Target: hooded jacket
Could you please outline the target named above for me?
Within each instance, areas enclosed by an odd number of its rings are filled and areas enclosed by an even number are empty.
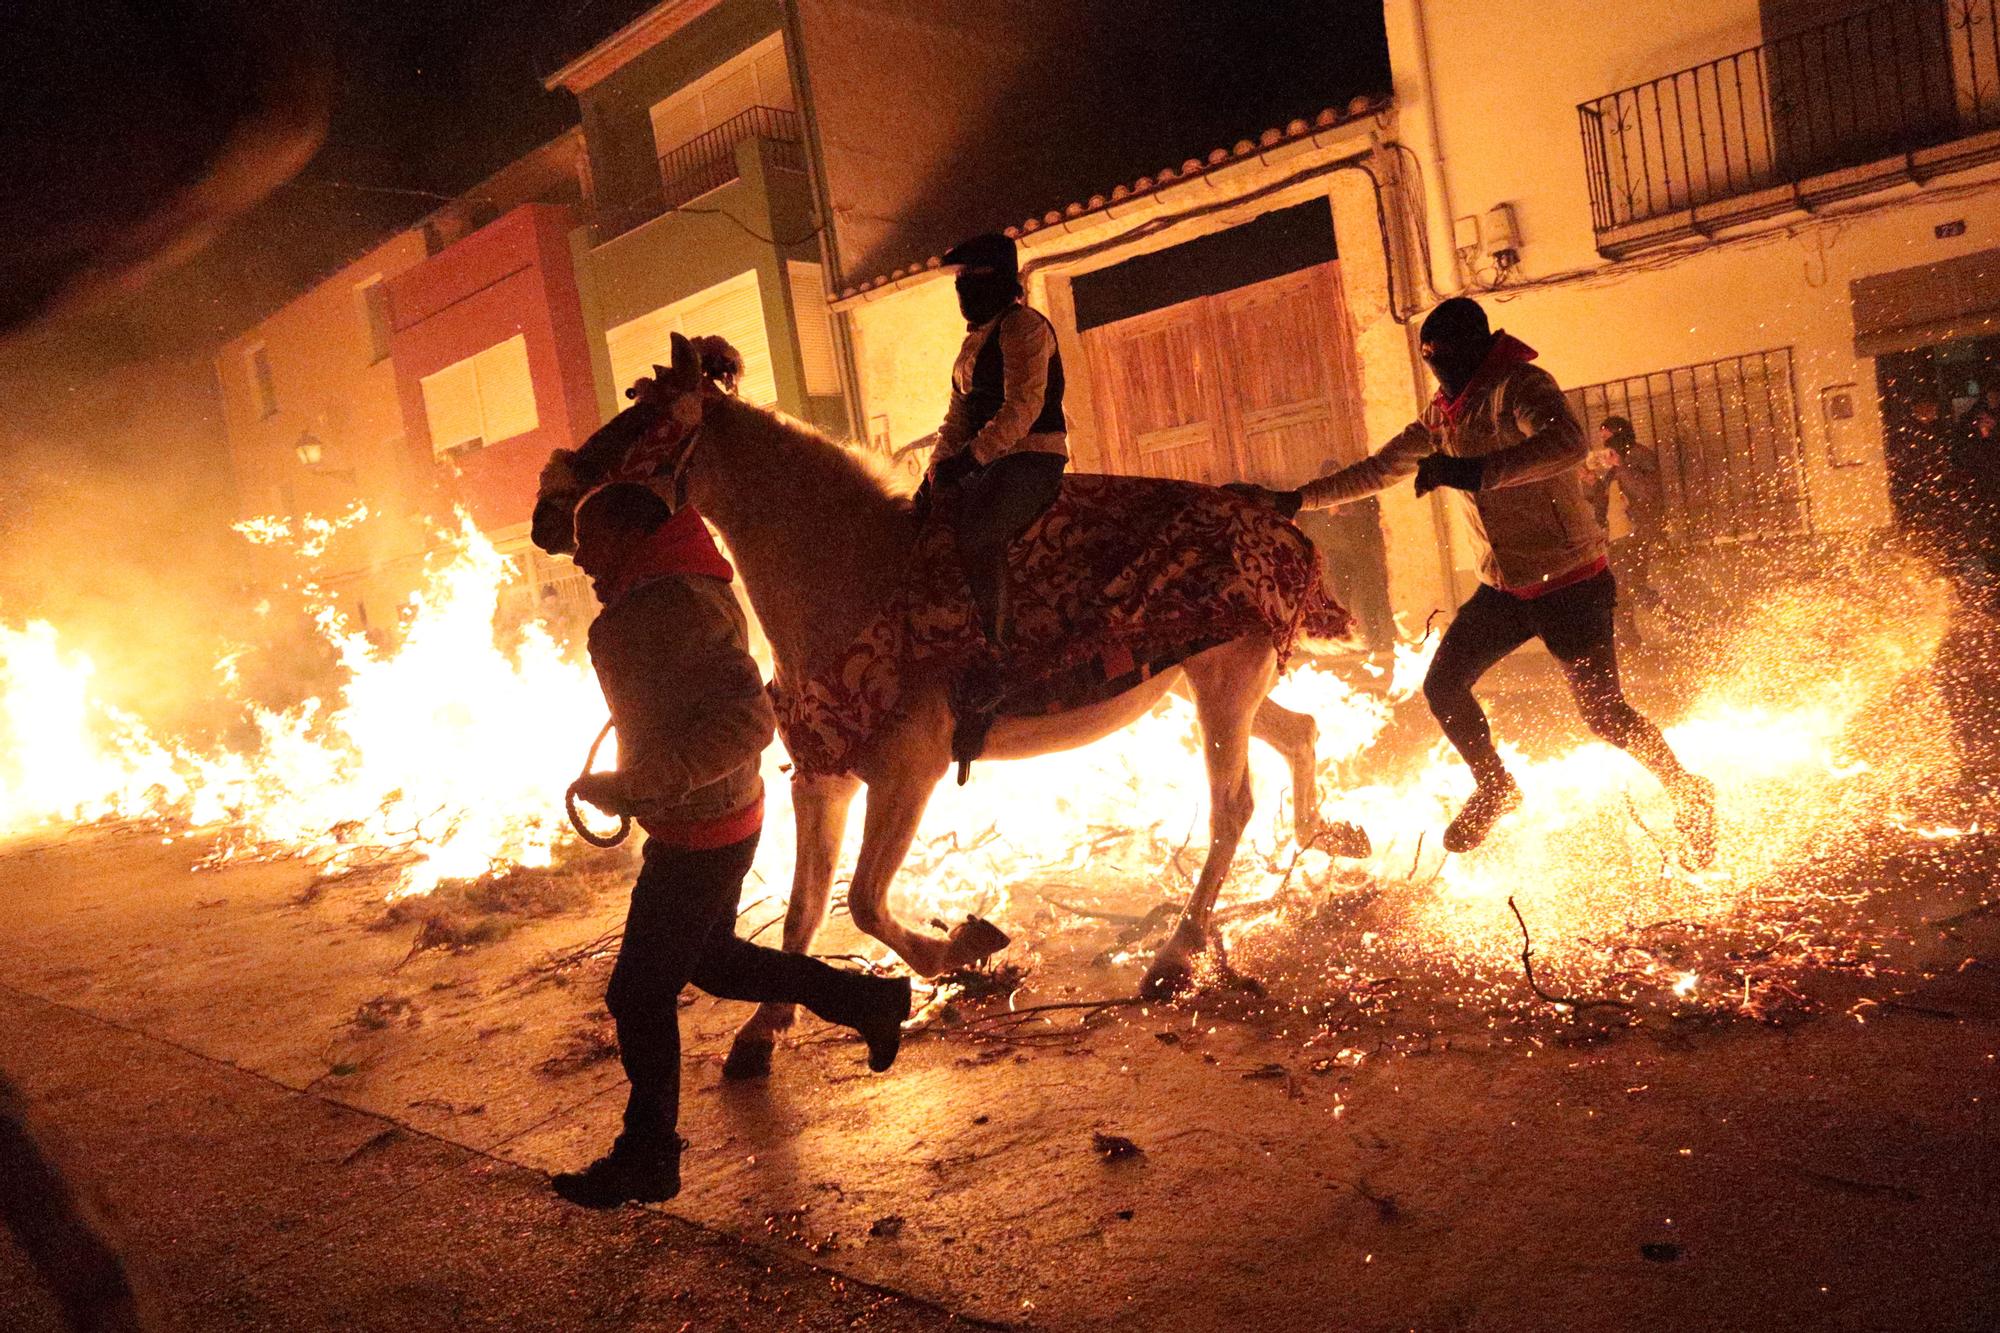
[[[1327,509],[1386,489],[1415,474],[1422,458],[1434,451],[1485,460],[1480,490],[1450,492],[1479,541],[1478,576],[1485,584],[1530,597],[1550,584],[1607,558],[1607,535],[1595,512],[1582,467],[1588,455],[1585,435],[1553,377],[1532,364],[1536,351],[1504,332],[1498,332],[1481,368],[1455,400],[1440,391],[1423,415],[1370,457],[1302,487],[1304,508]]]
[[[774,732],[774,713],[757,666],[747,650],[747,623],[731,587],[732,570],[709,538],[698,514],[689,506],[678,513],[604,592],[605,607],[589,628],[589,651],[617,730],[620,775],[641,826],[655,839],[687,848],[719,847],[747,837],[761,825],[763,787],[759,761]]]

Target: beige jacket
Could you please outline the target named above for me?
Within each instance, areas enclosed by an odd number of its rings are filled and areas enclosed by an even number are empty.
[[[714,577],[667,575],[637,586],[602,611],[589,630],[589,651],[617,729],[620,776],[636,817],[650,824],[675,825],[714,820],[743,811],[761,796],[760,757],[774,734],[774,713],[757,666],[747,650],[747,622],[729,583]]]
[[[993,319],[969,330],[953,366],[951,399],[945,420],[937,432],[932,465],[966,451],[982,466],[1017,452],[1040,452],[1067,456],[1066,428],[1062,410],[1063,379],[1056,337],[1047,318],[1018,301]],[[998,363],[990,354],[989,343],[997,343]]]
[[[1535,353],[1501,332],[1493,354],[1467,391],[1455,422],[1440,400],[1372,456],[1302,487],[1305,508],[1327,509],[1383,490],[1415,474],[1422,458],[1434,451],[1486,459],[1481,488],[1478,492],[1449,491],[1449,502],[1458,504],[1481,546],[1477,573],[1483,582],[1509,591],[1530,592],[1549,579],[1580,569],[1607,555],[1606,534],[1595,513],[1583,467],[1588,454],[1585,436],[1553,376],[1529,363]]]

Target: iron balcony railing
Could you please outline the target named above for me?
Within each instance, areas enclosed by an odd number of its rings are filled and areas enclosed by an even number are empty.
[[[675,208],[733,181],[738,175],[736,148],[746,140],[761,139],[771,144],[776,165],[803,172],[805,165],[798,115],[793,111],[756,105],[659,158],[663,196],[662,211]]]
[[[1916,178],[2000,155],[2000,142],[1964,142],[2000,127],[2000,0],[1896,0],[1584,103],[1579,108],[1595,229],[1606,254],[1877,188],[1885,173],[1853,170],[1884,162],[1896,178]]]

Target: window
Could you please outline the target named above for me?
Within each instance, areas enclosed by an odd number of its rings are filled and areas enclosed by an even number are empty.
[[[1614,415],[1629,420],[1640,443],[1656,450],[1665,500],[1666,539],[1676,545],[1711,544],[1801,534],[1810,530],[1791,348],[1787,347],[1575,389],[1568,396],[1594,447],[1602,421]]]
[[[608,330],[606,338],[615,388],[620,394],[636,380],[651,374],[651,367],[670,363],[672,334],[677,332],[689,337],[712,334],[726,338],[743,357],[745,369],[738,391],[745,400],[761,406],[774,406],[777,400],[758,275],[752,270]]]
[[[247,369],[252,383],[254,398],[260,418],[267,418],[277,415],[278,404],[273,373],[267,350],[264,344],[258,343],[246,352]]]
[[[392,329],[389,296],[383,279],[377,275],[356,286],[355,291],[359,317],[366,335],[369,352],[369,365],[378,364],[390,355],[390,341]]]
[[[822,266],[815,264],[787,260],[787,270],[795,322],[803,366],[806,394],[813,396],[838,396],[842,390],[835,352],[831,313],[826,304]]]
[[[536,428],[539,424],[524,334],[516,336],[422,378],[420,383],[434,456],[440,457],[518,436]]]
[[[774,34],[650,108],[657,156],[663,156],[757,105],[792,111],[794,103],[781,34]]]

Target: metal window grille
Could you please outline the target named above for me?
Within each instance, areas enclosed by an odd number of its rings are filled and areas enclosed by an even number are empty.
[[[1594,446],[1605,418],[1619,416],[1629,421],[1640,444],[1652,447],[1659,462],[1664,507],[1662,539],[1681,546],[1751,541],[1804,534],[1811,530],[1792,352],[1786,347],[1574,389],[1567,395]]]
[[[1623,253],[1620,229],[1640,228],[1646,240],[1668,239],[1875,187],[1876,182],[1822,175],[1900,157],[1897,172],[1914,179],[1996,155],[1986,139],[1964,144],[1932,161],[1917,155],[2000,126],[2000,0],[1892,0],[1871,9],[1583,103],[1579,111],[1595,228],[1606,254]],[[1685,227],[1641,227],[1684,214]],[[1801,182],[1821,177],[1810,192]]]

